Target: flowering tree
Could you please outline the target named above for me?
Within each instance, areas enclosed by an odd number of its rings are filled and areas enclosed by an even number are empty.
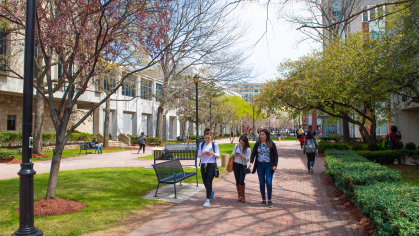
[[[133,74],[146,69],[156,63],[155,59],[136,57],[140,51],[158,56],[160,48],[160,39],[168,27],[162,19],[171,14],[168,6],[171,0],[155,0],[151,1],[141,0],[92,0],[88,1],[80,0],[38,0],[36,24],[37,28],[36,40],[37,50],[42,59],[37,66],[46,77],[46,82],[37,83],[36,89],[48,104],[51,118],[56,131],[56,143],[51,164],[51,168],[46,198],[48,199],[55,198],[60,163],[64,146],[71,134],[86,118],[121,86],[126,78]],[[68,127],[70,117],[77,102],[86,92],[99,75],[106,72],[109,61],[115,62],[128,72],[117,82],[112,92],[102,96],[100,102],[91,108],[80,120],[70,127]],[[24,15],[26,11],[24,0],[16,0],[0,3],[0,16],[7,20],[7,29],[13,50],[22,47],[23,30],[26,24]],[[62,69],[62,76],[55,80],[51,76],[53,66],[59,64]],[[9,71],[17,75],[21,72],[15,67],[11,66]],[[61,92],[54,95],[54,91],[62,87]],[[12,51],[11,57],[20,54]],[[15,57],[8,64],[18,61]]]

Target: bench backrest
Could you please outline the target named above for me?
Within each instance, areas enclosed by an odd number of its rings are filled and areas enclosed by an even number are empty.
[[[167,150],[154,150],[154,159],[155,161],[164,160],[171,160],[175,159],[182,160],[196,160],[196,154],[197,156],[196,150],[171,150],[173,151]]]
[[[173,176],[174,174],[177,175],[183,173],[184,173],[182,166],[179,160],[171,160],[165,162],[154,164],[153,167],[159,179],[163,179],[167,177]]]
[[[189,144],[167,144],[165,145],[165,149],[170,150],[170,151],[173,150],[196,150],[196,145],[195,143],[191,144],[193,143]]]

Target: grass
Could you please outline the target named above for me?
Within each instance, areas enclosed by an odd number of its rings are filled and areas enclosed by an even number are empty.
[[[158,202],[157,200],[144,199],[139,197],[156,188],[157,184],[156,176],[153,170],[140,167],[125,167],[123,168],[105,168],[65,171],[60,172],[56,197],[59,198],[73,200],[86,203],[87,208],[71,214],[57,216],[41,217],[35,217],[35,226],[43,231],[44,235],[71,236],[107,229],[120,220],[135,212]],[[15,232],[19,226],[19,215],[14,212],[19,206],[19,178],[0,180],[0,200],[2,204],[0,206],[0,235],[8,236]],[[36,174],[34,184],[34,197],[35,201],[42,200],[45,196],[49,174]],[[183,182],[195,182],[197,177],[193,176]],[[198,180],[202,184],[202,178],[198,170]],[[185,171],[191,172],[196,170],[188,167]],[[219,168],[221,173],[226,168]]]
[[[62,158],[67,158],[71,157],[84,156],[86,155],[86,152],[84,149],[79,156],[80,150],[81,149],[73,149],[71,150],[65,150],[63,151]],[[35,161],[51,160],[53,155],[53,151],[47,151],[42,153],[51,157],[39,158],[35,158],[31,161],[37,162]],[[114,150],[103,150],[103,153],[111,153],[124,151],[129,150],[133,150],[131,149],[117,148]],[[95,154],[93,155],[98,155],[93,148],[86,151],[88,152],[87,153],[88,155]],[[22,160],[22,159],[21,155],[20,155],[16,157],[17,159]]]
[[[297,137],[295,136],[291,136],[287,138],[284,140],[280,140],[283,141],[296,141],[297,139]]]
[[[405,170],[400,170],[400,172],[402,176],[402,182],[404,183],[408,183],[417,186],[419,186],[419,169],[403,169]]]

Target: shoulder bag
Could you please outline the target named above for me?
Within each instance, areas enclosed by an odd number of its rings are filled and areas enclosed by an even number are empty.
[[[232,172],[233,170],[234,158],[232,157],[230,157],[228,161],[227,168],[225,169],[229,172]],[[237,145],[234,150],[234,154],[235,153],[238,147],[238,145]]]

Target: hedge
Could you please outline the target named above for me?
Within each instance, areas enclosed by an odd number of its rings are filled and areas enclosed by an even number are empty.
[[[379,182],[390,182],[388,183],[400,182],[402,177],[398,171],[389,169],[386,167],[376,163],[371,162],[367,159],[351,151],[328,150],[325,154],[326,156],[325,160],[327,173],[335,183],[338,188],[344,192],[345,196],[351,198],[355,197],[353,193],[356,186],[363,186],[373,184]]]
[[[364,157],[370,161],[385,165],[386,164],[393,164],[399,155],[399,152],[398,152],[394,150],[386,150],[382,151],[356,151],[357,154]]]
[[[352,150],[356,151],[360,151],[363,150],[363,145],[361,144],[357,144],[353,146],[352,145]]]
[[[324,153],[327,149],[342,150],[349,150],[349,146],[347,144],[339,143],[330,143],[322,141],[320,143],[319,141],[318,151]]]
[[[0,146],[6,147],[10,147],[21,146],[22,144],[22,133],[20,132],[0,132]],[[72,133],[68,141],[74,141],[78,142],[81,141],[91,141],[95,135],[94,134],[73,132],[75,133]],[[44,132],[46,133],[42,133],[42,144],[44,145],[48,145],[55,144],[56,134],[55,132]]]
[[[355,193],[356,198],[355,203],[364,215],[370,218],[372,222],[379,230],[374,235],[419,235],[419,188],[413,186],[408,184],[401,184],[395,183],[391,184],[387,183],[377,183],[372,185],[355,187]]]
[[[9,159],[11,159],[18,155],[18,151],[14,150],[0,149],[0,158]]]

